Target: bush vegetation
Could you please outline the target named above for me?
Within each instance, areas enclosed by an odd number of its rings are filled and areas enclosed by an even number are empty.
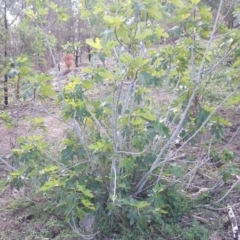
[[[151,0],[137,1],[81,0],[78,7],[79,22],[89,30],[84,36],[85,40],[79,45],[67,43],[72,50],[71,63],[65,66],[71,67],[78,48],[91,48],[91,60],[86,66],[81,68],[81,74],[72,74],[65,86],[61,85],[57,57],[53,54],[57,51],[58,40],[49,33],[47,18],[52,13],[56,22],[64,25],[71,17],[67,8],[49,1],[35,1],[27,0],[24,12],[24,26],[18,25],[24,33],[26,25],[30,26],[31,32],[39,34],[39,49],[30,46],[20,55],[6,64],[2,74],[8,77],[10,81],[8,88],[17,90],[17,98],[22,101],[33,98],[35,102],[51,101],[45,99],[54,99],[61,108],[63,122],[67,121],[70,129],[62,143],[63,147],[59,153],[52,156],[49,144],[44,140],[44,131],[52,131],[44,126],[44,119],[33,116],[31,120],[31,134],[18,138],[16,147],[12,149],[15,165],[7,182],[19,189],[30,184],[38,194],[43,194],[49,201],[49,207],[68,222],[74,231],[84,239],[91,239],[101,236],[129,239],[138,236],[142,239],[208,239],[210,232],[195,221],[182,232],[182,217],[190,212],[199,203],[197,198],[206,193],[204,202],[220,202],[227,196],[217,199],[211,198],[211,191],[219,186],[219,182],[226,182],[238,174],[239,170],[236,166],[237,155],[231,149],[228,142],[224,143],[224,130],[231,126],[231,119],[221,114],[221,109],[235,109],[239,101],[239,45],[240,33],[238,29],[231,29],[226,26],[221,12],[223,1],[218,4],[217,12],[213,14],[208,4],[198,0],[175,0],[163,1]],[[37,52],[40,57],[47,48],[54,67],[60,93],[56,94],[51,83],[53,76],[34,70],[34,66],[30,62],[32,51]],[[221,165],[210,181],[200,181],[208,164],[220,161]],[[9,126],[14,128],[14,123],[3,109],[0,117]],[[237,25],[239,10],[236,6],[234,14]],[[195,192],[190,189],[199,183]]]

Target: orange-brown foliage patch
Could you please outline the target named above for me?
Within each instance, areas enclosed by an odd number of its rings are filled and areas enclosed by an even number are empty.
[[[74,56],[72,54],[68,53],[64,56],[64,58],[63,59],[66,66],[69,71],[72,66],[73,66],[74,62]]]

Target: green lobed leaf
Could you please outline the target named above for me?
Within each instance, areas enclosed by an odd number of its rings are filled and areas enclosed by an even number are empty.
[[[86,39],[86,43],[93,48],[95,48],[99,50],[102,49],[102,45],[100,39],[98,38],[96,38],[94,43],[93,39]]]

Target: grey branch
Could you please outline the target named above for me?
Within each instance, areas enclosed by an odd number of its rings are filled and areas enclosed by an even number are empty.
[[[0,156],[0,161],[4,163],[10,170],[15,171],[19,171],[17,169],[13,167],[6,161],[2,158]]]

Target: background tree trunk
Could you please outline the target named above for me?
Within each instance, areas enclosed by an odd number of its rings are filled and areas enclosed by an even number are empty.
[[[7,48],[8,34],[8,30],[7,13],[7,4],[6,0],[4,2],[4,24],[5,36],[5,40],[4,55],[5,61],[6,61],[8,54]],[[8,106],[8,79],[7,72],[4,76],[4,106]]]

